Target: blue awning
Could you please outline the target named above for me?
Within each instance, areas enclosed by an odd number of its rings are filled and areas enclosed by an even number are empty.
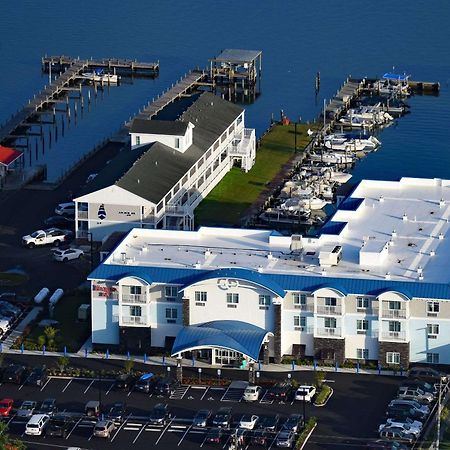
[[[258,359],[261,346],[268,335],[274,334],[254,325],[245,322],[229,320],[223,320],[221,321],[214,321],[201,324],[183,327],[176,337],[172,350],[172,357],[183,352],[200,349],[223,348],[238,352],[256,361]]]
[[[404,74],[386,73],[383,76],[384,79],[393,80],[404,81],[408,80],[409,76],[409,75]]]

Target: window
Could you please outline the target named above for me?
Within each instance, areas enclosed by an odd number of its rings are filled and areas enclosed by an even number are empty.
[[[401,309],[401,305],[399,301],[389,301],[389,309],[392,310],[399,310]]]
[[[180,140],[179,138],[175,138],[175,148],[178,149],[180,148]]]
[[[427,311],[428,315],[434,315],[438,313],[439,313],[440,307],[440,306],[439,302],[427,302]]]
[[[324,320],[324,324],[325,328],[336,328],[336,325],[337,323],[335,318],[325,318]]]
[[[136,136],[136,145],[140,145],[141,142],[140,137],[141,136]]]
[[[357,334],[367,334],[367,332],[369,328],[369,321],[367,320],[357,320]]]
[[[357,309],[368,309],[369,307],[369,299],[364,297],[357,297]]]
[[[241,124],[243,119],[242,115],[240,115],[237,119],[236,121],[237,125]]]
[[[207,292],[205,291],[195,291],[195,302],[202,302],[202,303],[207,301]]]
[[[400,364],[400,353],[398,352],[387,352],[386,355],[386,362],[389,364]]]
[[[439,364],[439,354],[437,353],[427,353],[426,356],[427,363],[434,364]]]
[[[176,308],[166,308],[166,320],[167,318],[169,323],[173,323],[176,321],[178,314],[178,312]],[[170,319],[173,322],[169,322]]]
[[[324,300],[326,306],[336,306],[336,298],[325,297]]]
[[[271,299],[270,295],[259,295],[259,305],[262,306],[269,306],[270,304]]]
[[[400,332],[401,330],[401,323],[397,321],[389,321],[389,331],[392,332]]]
[[[130,306],[130,316],[139,317],[143,316],[142,315],[142,310],[141,306]]]
[[[293,293],[293,304],[296,305],[306,305],[307,301],[307,294]]]
[[[165,286],[165,297],[168,299],[176,299],[178,296],[178,287],[174,286]]]
[[[432,338],[436,339],[438,334],[439,334],[439,324],[427,324],[427,330],[428,338]]]
[[[130,286],[130,294],[136,295],[140,295],[142,290],[141,287],[142,286]]]
[[[367,348],[359,349],[358,347],[357,352],[357,359],[361,359],[368,360],[369,358],[369,351]]]
[[[238,304],[239,302],[239,294],[237,293],[227,293],[227,303],[230,304]]]
[[[294,328],[297,330],[303,331],[305,329],[306,325],[306,317],[302,316],[294,316]]]

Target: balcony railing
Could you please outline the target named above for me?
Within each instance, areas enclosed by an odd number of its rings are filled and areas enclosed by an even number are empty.
[[[342,313],[342,307],[340,306],[332,306],[322,305],[318,305],[317,308],[317,312],[318,314],[335,315],[341,315]]]
[[[317,328],[315,332],[316,337],[317,336],[332,337],[341,337],[341,328],[332,328],[327,327],[323,328]]]
[[[120,322],[122,324],[129,325],[144,326],[148,326],[148,323],[145,317],[139,316],[122,316]]]
[[[357,308],[357,313],[359,313],[369,315],[378,315],[379,313],[379,309],[374,307],[370,307],[372,308]]]
[[[384,331],[382,332],[381,333],[381,337],[383,340],[394,341],[405,341],[407,337],[407,335],[405,331],[387,331],[389,332]]]
[[[110,292],[108,293],[104,291],[99,291],[93,290],[92,292],[93,298],[104,298],[118,300],[119,297],[117,292]]]
[[[314,310],[314,306],[311,304],[305,304],[295,303],[293,304],[295,309],[298,309],[302,311],[313,312]]]
[[[383,308],[382,311],[381,317],[384,318],[407,318],[409,315],[407,310],[405,309],[391,309]]]
[[[78,219],[82,219],[87,220],[88,218],[88,211],[78,210],[77,217]]]
[[[127,294],[123,293],[121,298],[122,302],[131,303],[141,303],[145,304],[147,300],[146,295],[140,294]]]
[[[229,150],[229,155],[249,155],[252,150],[252,146],[255,139],[255,129],[247,129],[246,127],[241,135],[237,135],[230,145]]]

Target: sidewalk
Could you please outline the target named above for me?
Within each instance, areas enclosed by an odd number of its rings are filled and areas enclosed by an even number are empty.
[[[34,307],[6,338],[1,344],[2,348],[1,350],[3,353],[12,352],[11,347],[14,343],[22,334],[24,330],[30,322],[34,320],[43,309],[42,307]]]

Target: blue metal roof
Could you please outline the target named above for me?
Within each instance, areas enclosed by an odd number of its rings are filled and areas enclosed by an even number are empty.
[[[238,269],[253,273],[257,276],[258,284],[263,286],[274,283],[286,291],[297,291],[312,292],[325,285],[330,288],[345,289],[348,293],[364,295],[379,295],[385,291],[408,292],[409,297],[423,298],[450,299],[450,284],[428,283],[416,281],[407,282],[401,281],[355,278],[348,278],[302,275],[270,274],[260,273],[246,269]],[[88,279],[95,280],[116,280],[131,274],[142,278],[147,277],[158,283],[169,283],[184,286],[191,285],[197,277],[213,271],[186,268],[180,269],[172,268],[150,267],[101,264],[89,275]]]
[[[138,278],[148,283],[148,284],[152,284],[153,282],[152,278],[149,276],[148,272],[143,271],[138,274],[134,272],[130,272],[119,274],[115,277],[111,278],[113,279],[117,282],[124,278],[129,277]]]
[[[260,349],[263,342],[267,335],[271,333],[259,327],[245,322],[229,320],[214,321],[201,324],[183,327],[176,337],[172,350],[172,356],[182,352],[200,348],[224,348],[239,352],[249,357],[254,360],[258,360]]]
[[[313,293],[318,290],[324,288],[335,290],[339,292],[343,295],[345,296],[349,294],[349,292],[341,285],[339,285],[334,283],[332,284],[328,283],[324,283],[315,287],[314,291],[310,291]]]
[[[190,283],[184,286],[187,287],[198,282],[216,278],[229,278],[250,281],[267,289],[276,295],[283,298],[286,293],[277,283],[269,278],[265,277],[260,273],[252,270],[240,268],[223,268],[215,270],[205,271],[193,277]]]

